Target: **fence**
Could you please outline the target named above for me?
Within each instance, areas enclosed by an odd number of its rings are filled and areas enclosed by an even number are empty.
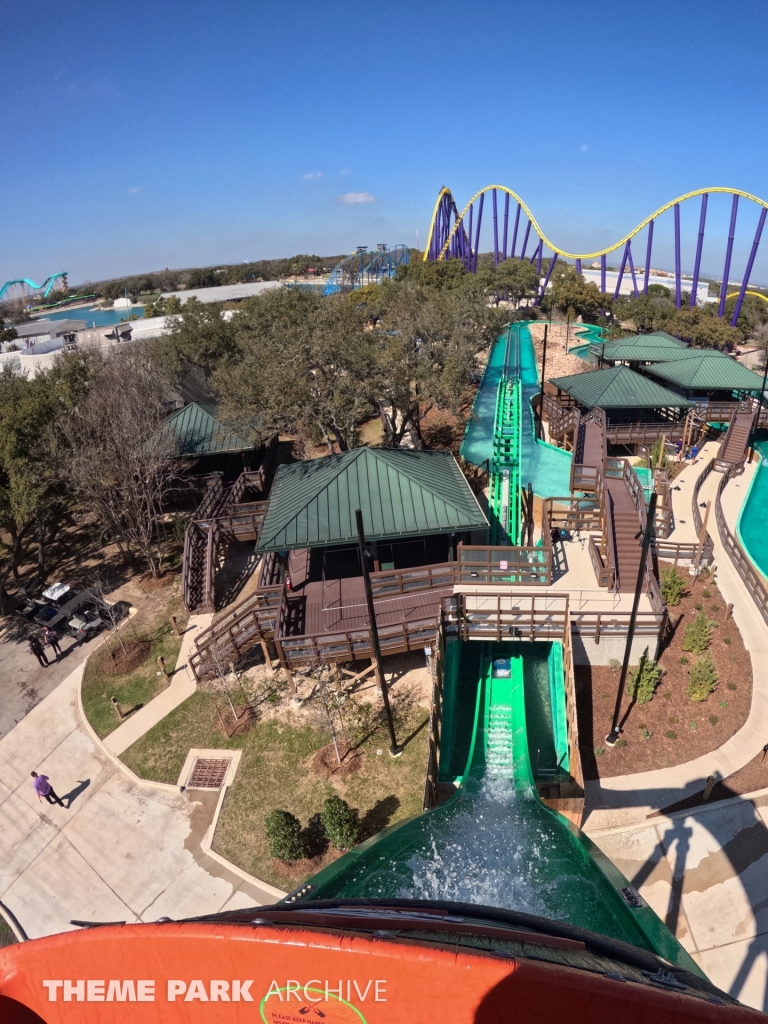
[[[442,721],[442,706],[444,686],[445,651],[445,641],[442,617],[441,615],[433,650],[434,660],[434,679],[430,711],[427,767],[423,800],[423,809],[427,810],[437,805],[438,799],[438,779]]]
[[[734,474],[731,470],[724,474],[718,486],[715,501],[715,515],[721,542],[737,572],[744,583],[764,621],[768,625],[768,588],[762,576],[756,569],[747,555],[737,537],[733,534],[728,525],[721,504],[722,493]]]
[[[189,659],[190,668],[197,680],[214,675],[231,660],[239,658],[258,643],[274,637],[282,602],[283,588],[279,586],[260,590],[202,633],[196,640],[195,649]]]

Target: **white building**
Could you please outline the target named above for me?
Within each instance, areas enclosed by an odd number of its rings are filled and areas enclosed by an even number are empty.
[[[283,283],[275,280],[268,282],[260,282],[202,288],[164,293],[161,297],[165,299],[174,296],[184,303],[193,297],[202,303],[208,303],[234,301],[252,297],[272,289],[284,287]]]
[[[670,290],[673,300],[675,296],[675,278],[673,274],[669,276],[650,273],[649,278],[649,285],[658,284]],[[634,294],[634,287],[631,273],[628,266],[624,272],[619,290],[619,295],[626,296]],[[590,268],[582,268],[582,274],[587,282],[594,282],[600,290],[602,281],[600,269]],[[699,281],[697,285],[696,305],[705,305],[708,301],[709,282]],[[619,275],[617,271],[606,271],[605,280],[605,288],[608,295],[614,295]],[[681,277],[681,292],[691,292],[693,282],[692,277]],[[635,274],[638,291],[642,295],[644,283],[644,273],[639,273],[636,267]]]

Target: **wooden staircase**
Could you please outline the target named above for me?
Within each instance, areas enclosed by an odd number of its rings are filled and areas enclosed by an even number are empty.
[[[732,418],[715,460],[714,470],[721,472],[725,472],[735,467],[742,467],[736,472],[742,472],[745,460],[746,450],[752,430],[755,417],[755,411],[739,411]]]

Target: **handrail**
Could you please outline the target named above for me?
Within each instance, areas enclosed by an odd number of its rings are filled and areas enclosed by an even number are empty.
[[[439,618],[433,653],[433,685],[430,712],[428,746],[429,746],[423,803],[423,810],[427,810],[437,805],[438,799],[438,779],[441,742],[442,708],[444,684],[445,654],[445,643],[443,617],[441,613]]]

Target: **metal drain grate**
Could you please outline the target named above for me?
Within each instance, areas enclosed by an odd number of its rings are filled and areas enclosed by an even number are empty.
[[[194,764],[187,784],[187,788],[209,788],[214,789],[221,788],[231,763],[231,759],[197,758]]]

